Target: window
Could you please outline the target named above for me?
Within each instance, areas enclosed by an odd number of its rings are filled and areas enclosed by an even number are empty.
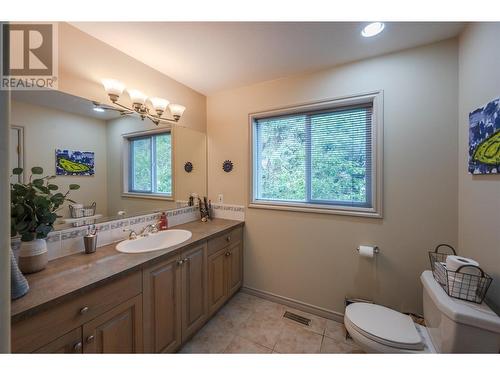
[[[141,194],[172,197],[172,158],[171,135],[170,131],[161,133],[132,136],[125,139],[128,141],[128,155],[127,192],[134,194]]]
[[[381,121],[377,121],[376,111],[379,105],[376,100],[381,93],[327,102],[270,112],[251,115],[252,137],[252,186],[251,207],[275,208],[350,214],[381,217],[380,189],[381,167],[377,160],[378,149],[381,138]]]

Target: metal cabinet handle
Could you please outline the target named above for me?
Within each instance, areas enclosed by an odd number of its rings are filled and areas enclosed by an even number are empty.
[[[73,347],[73,352],[77,353],[81,351],[82,347],[82,342],[77,342]]]
[[[181,266],[184,262],[184,260],[178,260],[177,263],[178,266]]]
[[[186,263],[190,261],[190,258],[184,258],[183,261],[183,263]]]
[[[86,341],[87,343],[91,343],[93,341],[95,337],[92,335],[91,335],[87,337]]]
[[[230,252],[226,252],[225,255],[225,256],[229,256],[232,254]]]
[[[229,234],[226,238],[226,241],[229,242],[231,241],[231,237]]]
[[[80,314],[82,315],[86,314],[89,310],[89,307],[86,306],[80,309]]]

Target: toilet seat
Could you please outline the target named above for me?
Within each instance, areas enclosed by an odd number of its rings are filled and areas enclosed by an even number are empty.
[[[354,339],[358,338],[364,341],[365,346],[369,346],[370,342],[377,343],[371,346],[386,348],[390,352],[420,352],[424,350],[426,346],[421,334],[410,317],[393,310],[380,305],[364,303],[355,303],[347,306],[344,319],[346,328]]]

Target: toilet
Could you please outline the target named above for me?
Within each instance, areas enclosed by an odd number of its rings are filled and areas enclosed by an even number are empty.
[[[493,312],[485,303],[479,304],[460,300],[450,297],[434,279],[431,271],[424,271],[420,277],[423,287],[423,307],[426,326],[417,324],[407,315],[383,306],[367,303],[353,303],[346,307],[344,318],[344,324],[349,334],[356,344],[369,353],[500,353],[500,317]]]

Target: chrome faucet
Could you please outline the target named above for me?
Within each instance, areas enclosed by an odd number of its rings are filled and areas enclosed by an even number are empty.
[[[140,236],[143,237],[147,236],[151,234],[157,233],[159,231],[158,228],[157,224],[156,223],[154,224],[150,224],[148,225],[141,231]]]
[[[137,234],[134,230],[130,229],[123,229],[124,232],[129,232],[129,236],[128,238],[129,240],[133,240],[137,239]]]

